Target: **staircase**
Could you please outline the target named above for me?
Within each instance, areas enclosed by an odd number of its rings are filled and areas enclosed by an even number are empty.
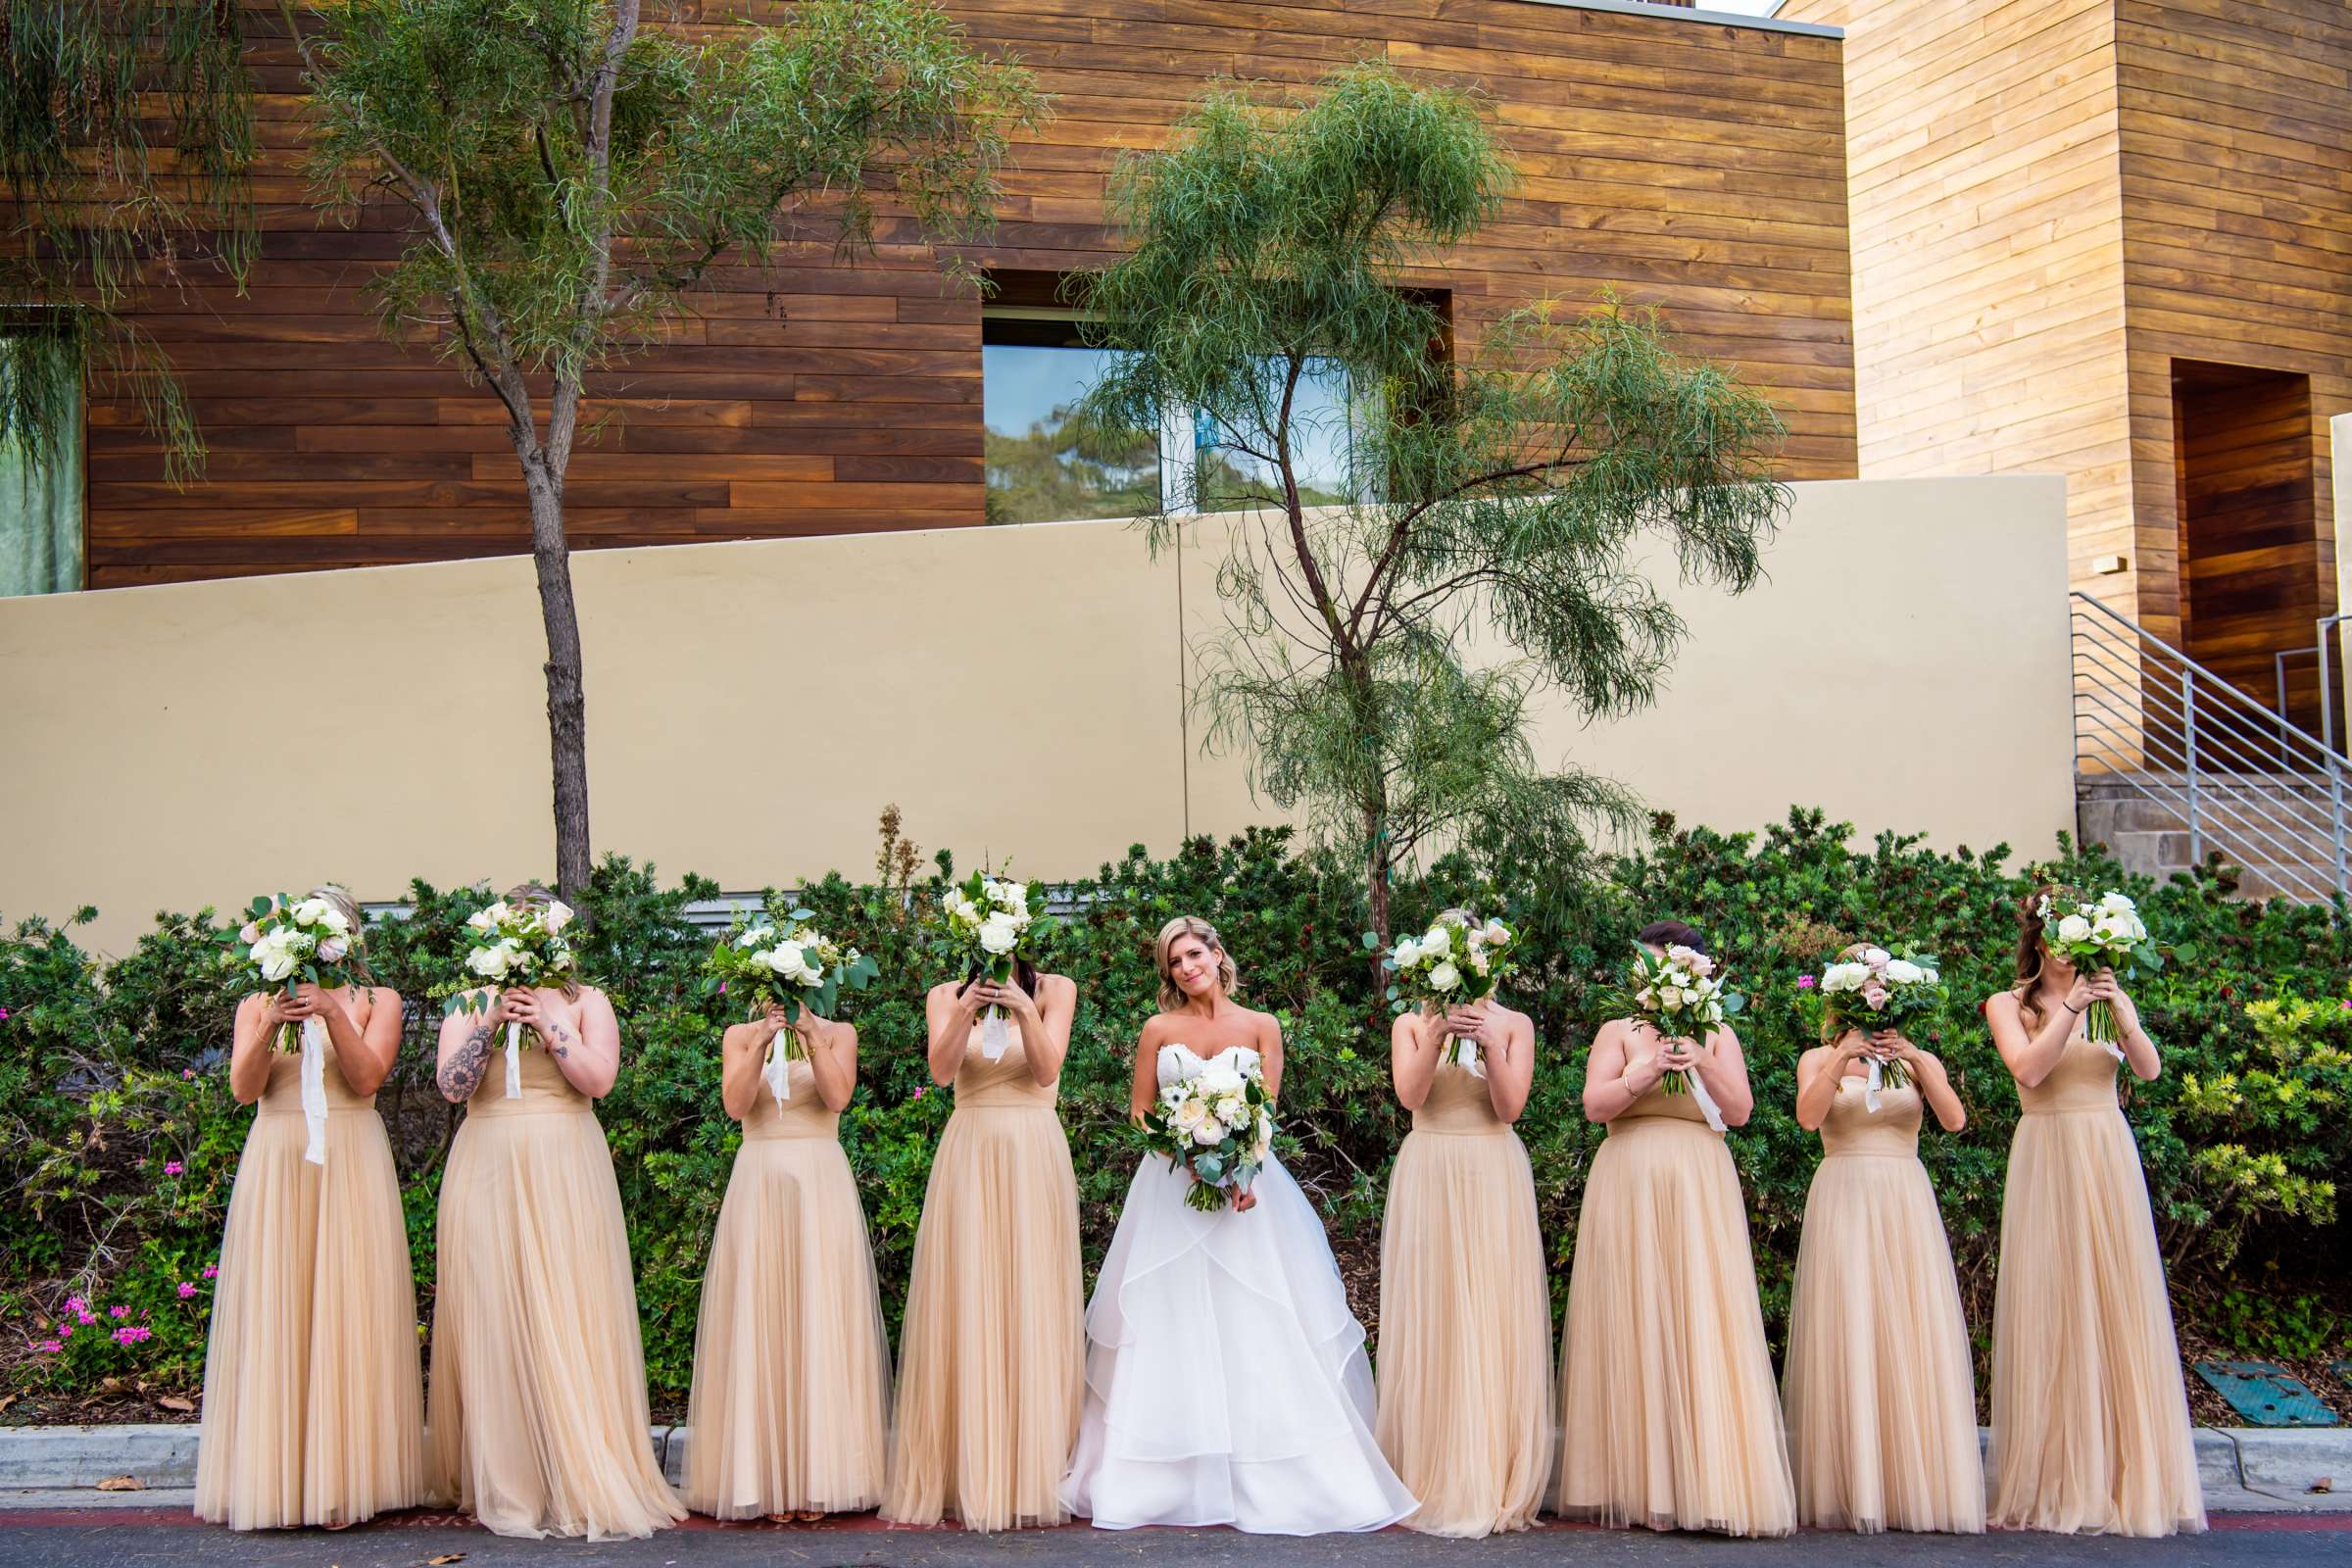
[[[2082,843],[2105,843],[2128,868],[2161,878],[2218,856],[2240,870],[2240,896],[2317,902],[2352,895],[2352,763],[2327,740],[2310,735],[2141,627],[2086,594],[2072,594],[2078,829]]]

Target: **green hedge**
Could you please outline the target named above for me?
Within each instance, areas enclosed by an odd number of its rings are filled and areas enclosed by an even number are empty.
[[[1818,812],[1800,810],[1760,834],[1723,835],[1659,819],[1644,853],[1602,858],[1574,843],[1474,845],[1397,891],[1400,921],[1460,902],[1515,919],[1533,956],[1514,998],[1535,1015],[1544,1054],[1523,1123],[1561,1292],[1589,1157],[1601,1133],[1581,1116],[1582,1057],[1601,987],[1642,923],[1669,913],[1701,923],[1751,1001],[1742,1020],[1759,1109],[1731,1142],[1749,1197],[1755,1258],[1777,1344],[1817,1141],[1793,1122],[1796,981],[1856,936],[1909,940],[1941,956],[1956,1005],[1935,1036],[1971,1116],[1966,1133],[1924,1140],[1981,1341],[1988,1329],[2003,1172],[2017,1102],[1974,1002],[2006,983],[2025,868],[2004,869],[2007,853],[1942,855],[1891,834],[1859,851]],[[220,1231],[249,1112],[227,1095],[223,1053],[233,1002],[215,968],[216,919],[164,914],[131,954],[102,967],[42,919],[0,938],[0,1299],[12,1328],[1,1348],[19,1387],[39,1396],[139,1388],[151,1395],[196,1388]],[[2154,888],[2060,845],[2059,877],[2133,891],[2173,962],[2137,992],[2169,1070],[2130,1100],[2181,1311],[2234,1349],[2307,1357],[2342,1344],[2348,1286],[2333,1193],[2352,1157],[2352,929],[2328,909],[2234,902],[2218,872]],[[1141,848],[1081,883],[1045,961],[1078,980],[1082,1001],[1062,1089],[1092,1266],[1107,1239],[1135,1155],[1123,1125],[1132,1040],[1153,1004],[1150,937],[1178,911],[1217,922],[1242,967],[1245,999],[1280,1013],[1289,1043],[1281,1152],[1324,1209],[1358,1286],[1378,1226],[1386,1170],[1407,1123],[1387,1090],[1385,1010],[1373,996],[1360,886],[1348,868],[1295,850],[1284,831],[1256,831],[1153,860]],[[595,875],[582,965],[615,1000],[626,1037],[620,1079],[601,1107],[626,1206],[657,1401],[683,1398],[701,1275],[738,1135],[718,1107],[717,1017],[691,983],[711,939],[682,922],[683,906],[717,890],[696,876],[663,888],[651,867],[611,859]],[[907,881],[904,857],[880,887],[830,877],[802,896],[824,923],[880,959],[882,979],[846,1008],[862,1031],[862,1076],[842,1134],[861,1183],[893,1324],[903,1297],[931,1151],[952,1105],[924,1071],[922,992],[947,969],[918,918],[939,879]],[[436,1009],[416,1001],[458,979],[464,917],[489,895],[415,885],[415,917],[378,925],[370,945],[378,975],[412,1002],[404,1058],[380,1097],[402,1168],[421,1315],[430,1318],[437,1186],[457,1117],[430,1085]]]

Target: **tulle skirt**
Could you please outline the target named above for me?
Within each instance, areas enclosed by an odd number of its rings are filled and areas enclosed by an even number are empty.
[[[2206,1521],[2173,1321],[2142,1170],[2128,1123],[2118,1109],[2027,1113],[2017,1123],[2006,1186],[1994,1330],[1990,1516],[1997,1526],[2151,1537],[2205,1529]]]
[[[1278,1161],[1259,1173],[1253,1210],[1200,1212],[1184,1201],[1191,1180],[1163,1159],[1147,1157],[1135,1174],[1087,1316],[1086,1408],[1062,1495],[1069,1510],[1106,1528],[1229,1525],[1249,1532],[1297,1535],[1379,1529],[1407,1515],[1416,1504],[1381,1454],[1373,1430],[1375,1393],[1360,1325],[1350,1313],[1319,1216]]]
[[[685,1497],[690,1509],[726,1520],[795,1511],[860,1512],[878,1503],[886,1474],[889,1365],[866,1226],[851,1168],[839,1144],[830,1138],[748,1138],[739,1150],[723,1204],[703,1291],[696,1340]]]
[[[1798,1520],[1828,1529],[1978,1532],[1984,1528],[1984,1468],[1979,1449],[1970,1350],[1954,1269],[1932,1184],[1916,1156],[1834,1152],[1823,1159],[1810,1186],[1795,1275],[1784,1393]]]
[[[438,1207],[439,1281],[431,1358],[430,1462],[437,1489],[497,1534],[515,1537],[583,1536],[594,1541],[646,1536],[684,1517],[652,1455],[640,1332],[626,1234],[610,1154],[600,1124],[586,1107],[491,1113],[477,1102],[459,1131],[446,1169]]]
[[[1051,1106],[958,1106],[942,1137],[932,1165],[915,1251],[901,1347],[897,1430],[882,1514],[897,1523],[931,1524],[952,1516],[975,1531],[1056,1524],[1067,1518],[1057,1491],[1077,1426],[1083,1376],[1082,1293],[1076,1188],[1065,1132]]]
[[[1708,1530],[1742,1536],[1784,1536],[1794,1529],[1794,1502],[1738,1177],[1725,1142],[1695,1121],[1653,1115],[1619,1123],[1595,1153],[1586,1191],[1572,1270],[1562,1351],[1561,1455],[1556,1507],[1565,1516],[1660,1529]]]
[[[1432,1534],[1470,1538],[1530,1527],[1540,1508],[1549,1477],[1554,1414],[1548,1291],[1532,1173],[1521,1140],[1504,1130],[1478,1135],[1417,1130],[1404,1140],[1391,1176],[1382,1246],[1378,1433],[1381,1448],[1420,1506],[1405,1524]]]
[[[324,1166],[306,1162],[307,1128],[298,1107],[291,1112],[270,1105],[256,1115],[239,1165],[228,1209],[206,1364],[195,1502],[198,1517],[239,1529],[352,1523],[426,1500],[416,1302],[398,1181],[384,1126],[372,1108],[336,1106],[327,1117]]]

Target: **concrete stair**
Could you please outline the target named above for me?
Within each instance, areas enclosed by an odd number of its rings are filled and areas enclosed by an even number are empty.
[[[2198,774],[2196,788],[2204,851],[2240,869],[2237,896],[2249,899],[2288,898],[2312,901],[2331,883],[2334,874],[2336,826],[2327,781],[2311,774]],[[2184,776],[2177,770],[2135,773],[2090,772],[2077,775],[2078,836],[2082,842],[2106,844],[2127,869],[2161,879],[2193,868]]]

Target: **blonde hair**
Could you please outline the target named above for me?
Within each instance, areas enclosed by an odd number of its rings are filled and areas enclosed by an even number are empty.
[[[1182,1008],[1189,999],[1173,979],[1171,950],[1176,942],[1186,936],[1198,938],[1218,956],[1218,982],[1229,997],[1238,990],[1238,969],[1215,928],[1208,922],[1198,917],[1183,916],[1169,920],[1160,930],[1154,944],[1155,967],[1159,977],[1158,1002],[1161,1010],[1171,1012]]]
[[[329,882],[315,886],[306,897],[326,903],[346,919],[351,944],[344,965],[361,984],[371,986],[375,983],[366,961],[366,926],[361,912],[349,891],[340,884]]]
[[[543,907],[558,902],[556,895],[544,885],[533,880],[527,880],[512,887],[501,898],[511,906],[534,906]],[[581,984],[575,971],[564,974],[559,988],[567,1000],[576,1001],[581,993]]]

